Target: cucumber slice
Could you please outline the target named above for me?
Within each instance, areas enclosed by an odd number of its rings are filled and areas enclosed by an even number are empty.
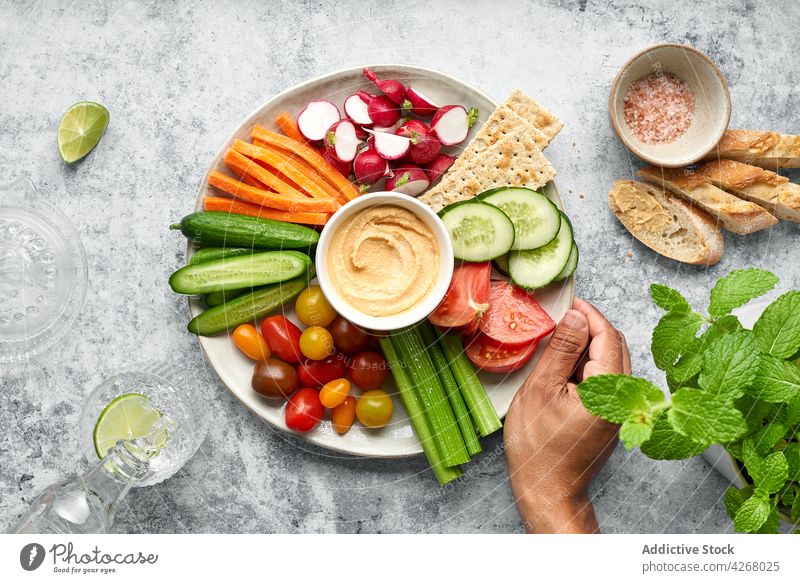
[[[225,247],[206,247],[195,250],[188,264],[196,264],[218,259],[226,258],[257,253],[261,251],[251,248]]]
[[[570,222],[562,212],[561,227],[555,239],[547,245],[538,249],[521,251],[512,251],[509,255],[509,270],[512,281],[516,284],[529,289],[536,289],[546,286],[558,277],[567,264],[573,245],[573,234]]]
[[[191,295],[244,288],[248,288],[285,281],[298,276],[307,270],[311,262],[309,256],[296,251],[272,251],[209,261],[181,268],[170,277],[169,284],[176,293]]]
[[[578,265],[579,259],[579,252],[578,247],[573,239],[571,251],[567,262],[564,268],[554,281],[560,281],[565,279],[574,273]]]
[[[451,204],[438,213],[450,235],[456,259],[473,262],[487,261],[505,254],[511,249],[515,236],[514,225],[507,215],[495,206],[474,200]]]
[[[513,187],[485,191],[479,197],[483,201],[499,208],[510,218],[515,228],[515,239],[512,250],[528,250],[542,247],[554,240],[560,230],[561,213],[555,204],[543,194],[532,189]]]

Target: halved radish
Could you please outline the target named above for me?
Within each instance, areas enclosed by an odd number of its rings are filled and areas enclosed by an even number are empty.
[[[330,164],[344,176],[348,178],[351,173],[351,164],[338,160],[326,147],[319,148],[321,156]]]
[[[381,157],[374,148],[368,148],[358,153],[353,163],[353,171],[356,181],[360,184],[366,184],[371,185],[383,178],[392,175],[388,161]]]
[[[396,160],[401,158],[408,153],[411,145],[411,140],[409,138],[392,133],[380,132],[364,129],[372,135],[372,142],[377,153],[386,160]]]
[[[371,81],[393,102],[398,105],[401,105],[405,99],[406,95],[405,87],[399,81],[392,79],[381,80],[368,68],[363,68],[363,74]],[[384,124],[388,126],[393,124]]]
[[[426,165],[426,169],[428,173],[431,183],[435,182],[451,167],[455,160],[455,157],[444,154],[439,154],[433,161]]]
[[[421,93],[413,88],[409,86],[406,95],[407,100],[409,101],[414,113],[424,116],[432,115],[440,108]]]
[[[388,178],[384,187],[388,191],[400,192],[415,197],[424,192],[431,185],[428,176],[421,168],[412,166],[405,166],[400,168],[395,169],[392,177]]]
[[[446,146],[451,146],[459,144],[465,140],[471,127],[477,119],[478,113],[477,109],[473,108],[468,111],[461,105],[446,105],[438,110],[431,121],[431,132]]]
[[[352,162],[356,155],[357,149],[359,142],[356,132],[356,126],[350,120],[341,120],[334,123],[327,132],[324,140],[324,144],[327,150],[337,159],[342,162],[347,163]]]
[[[312,141],[318,141],[324,138],[328,129],[335,123],[341,119],[340,113],[336,105],[327,100],[311,101],[300,113],[297,118],[298,127],[303,136]]]
[[[344,102],[343,106],[345,114],[355,123],[362,126],[371,126],[373,122],[368,113],[368,105],[369,101],[359,94],[367,92],[359,92],[348,97]]]
[[[400,118],[400,108],[386,96],[372,96],[368,104],[368,114],[373,123],[379,126],[387,127],[395,124]]]

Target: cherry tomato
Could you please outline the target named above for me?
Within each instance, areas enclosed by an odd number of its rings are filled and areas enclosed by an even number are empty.
[[[389,367],[387,362],[381,353],[374,351],[363,351],[353,356],[349,366],[349,375],[352,381],[362,389],[376,389],[382,386],[386,380],[389,372]]]
[[[356,415],[356,399],[349,395],[342,403],[331,411],[331,416],[332,424],[336,432],[340,434],[346,433],[352,425]]]
[[[489,306],[491,262],[482,263],[464,263],[455,266],[449,287],[443,299],[437,307],[429,316],[430,322],[436,326],[444,328],[454,328],[467,331],[477,326],[479,315]]]
[[[321,402],[326,408],[333,409],[337,407],[343,403],[349,395],[350,387],[350,383],[347,379],[341,378],[326,383],[321,389],[319,396]]]
[[[478,323],[479,330],[493,341],[507,346],[512,345],[522,345],[527,346],[532,342],[537,342],[555,329],[555,323],[526,290],[502,280],[492,281],[488,309]]]
[[[266,361],[256,364],[251,383],[252,388],[262,396],[270,398],[287,398],[296,390],[299,385],[297,373],[291,365],[276,359],[267,359]]]
[[[267,342],[273,354],[285,362],[293,364],[298,364],[301,360],[300,341],[301,331],[297,326],[282,315],[277,315],[266,318],[261,325],[261,331],[264,338]]]
[[[320,326],[311,326],[302,332],[299,341],[300,351],[308,358],[314,360],[322,360],[334,353],[334,345],[332,336],[329,331]]]
[[[366,348],[370,338],[369,334],[354,324],[339,315],[329,327],[336,348],[344,353],[351,354],[365,349]]]
[[[310,388],[302,388],[293,394],[288,401],[285,411],[285,422],[288,428],[300,432],[307,432],[313,429],[320,421],[324,414],[324,408],[319,398],[319,394],[317,390]]]
[[[307,360],[297,367],[298,378],[303,386],[316,387],[322,386],[332,380],[344,377],[346,373],[347,367],[346,357],[341,353],[331,355],[322,360]]]
[[[298,319],[307,326],[328,326],[337,316],[335,311],[327,300],[322,292],[320,287],[316,285],[312,285],[301,292],[296,301],[295,305],[295,309]]]
[[[506,345],[495,342],[487,336],[479,332],[465,341],[466,346],[465,352],[470,361],[479,368],[488,372],[503,373],[513,372],[526,364],[535,351],[539,342],[536,340],[526,345]]]
[[[271,353],[269,346],[256,328],[250,324],[242,324],[235,329],[232,334],[232,340],[239,350],[249,358],[256,361],[265,361],[270,357]]]
[[[359,396],[356,406],[356,415],[359,421],[367,427],[374,428],[379,428],[385,426],[391,418],[393,413],[393,403],[391,398],[384,390],[368,390]]]

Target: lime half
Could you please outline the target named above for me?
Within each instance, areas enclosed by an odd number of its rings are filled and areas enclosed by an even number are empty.
[[[94,444],[97,455],[102,458],[122,439],[129,440],[147,436],[161,417],[161,413],[154,408],[147,397],[138,393],[129,393],[119,396],[107,405],[98,418],[93,432]],[[166,431],[164,436],[158,435],[154,440],[157,446],[163,446],[166,440]]]
[[[58,132],[58,144],[60,153],[63,160],[68,163],[74,163],[85,157],[97,144],[103,135],[109,123],[109,111],[104,107],[96,102],[77,102],[69,108],[61,120]]]

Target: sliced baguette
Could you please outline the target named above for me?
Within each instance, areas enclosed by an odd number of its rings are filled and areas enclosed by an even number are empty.
[[[703,209],[718,219],[726,229],[738,234],[749,234],[773,226],[779,221],[759,205],[741,199],[718,188],[710,183],[707,178],[696,175],[693,171],[685,169],[669,169],[650,166],[639,170],[639,176],[646,181],[663,187]]]
[[[706,158],[707,160],[730,159],[774,170],[781,168],[800,168],[800,135],[780,134],[776,132],[755,130],[727,130],[717,146]]]
[[[770,171],[733,160],[718,160],[701,165],[695,171],[696,175],[707,179],[714,185],[752,202],[761,205],[780,219],[796,222],[800,222],[800,186],[791,182],[787,178]]]
[[[608,202],[611,209],[628,231],[642,243],[661,255],[684,263],[696,265],[715,265],[723,255],[724,247],[723,237],[719,228],[711,217],[680,199],[667,193],[663,188],[630,180],[617,180],[608,194]]]

